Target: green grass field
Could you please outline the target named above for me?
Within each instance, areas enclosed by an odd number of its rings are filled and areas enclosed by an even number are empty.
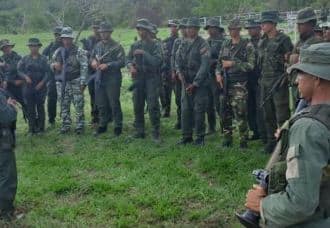
[[[19,183],[16,204],[19,209],[25,211],[25,217],[12,225],[19,227],[240,227],[233,215],[236,210],[242,210],[246,192],[253,182],[251,175],[253,169],[263,167],[268,156],[261,152],[261,143],[257,142],[250,143],[250,150],[240,151],[237,145],[231,149],[221,149],[221,133],[206,138],[206,147],[198,148],[192,146],[182,147],[175,146],[176,141],[180,138],[180,132],[173,129],[175,121],[175,105],[173,104],[171,119],[162,119],[161,128],[163,142],[160,146],[152,143],[149,136],[144,140],[133,140],[129,137],[133,131],[133,111],[131,95],[127,90],[131,82],[125,72],[121,97],[124,116],[124,134],[118,138],[114,138],[110,124],[108,134],[98,138],[92,136],[93,130],[88,126],[84,135],[79,137],[74,134],[63,136],[58,134],[60,122],[58,118],[56,129],[48,129],[44,135],[32,137],[26,136],[27,128],[20,115],[17,132],[18,144],[16,151],[19,177]],[[17,44],[15,49],[21,54],[27,54],[26,42],[29,37],[39,37],[45,46],[52,38],[52,34],[0,35],[0,38],[8,38]],[[134,30],[121,29],[114,32],[114,38],[122,43],[127,51],[136,34]],[[88,96],[86,91],[86,122],[90,122]],[[167,29],[161,29],[159,37],[165,37]],[[151,133],[147,115],[147,132]],[[82,37],[86,36],[89,32],[83,32]]]

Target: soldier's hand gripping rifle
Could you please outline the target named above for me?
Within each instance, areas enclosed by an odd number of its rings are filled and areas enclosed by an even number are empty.
[[[134,60],[132,64],[132,65],[137,71],[136,77],[137,78],[133,79],[133,83],[129,86],[128,91],[132,92],[134,90],[139,87],[142,82],[140,79],[141,76],[142,78],[145,71],[144,68],[144,61],[142,53],[134,56]]]
[[[87,82],[87,84],[88,84],[95,79],[95,86],[97,89],[100,88],[101,83],[102,71],[98,68],[97,68],[96,72],[92,75],[90,77]],[[101,64],[102,64],[103,59],[111,52],[109,51],[107,52],[101,56],[97,55],[96,54],[95,59],[97,62],[98,66]]]
[[[287,74],[285,73],[283,73],[280,78],[277,79],[272,87],[268,92],[266,96],[264,97],[263,101],[260,106],[261,109],[266,103],[283,85],[287,79]]]
[[[64,101],[66,85],[67,81],[66,79],[67,67],[67,62],[65,56],[65,48],[61,48],[60,51],[60,53],[62,61],[62,68],[60,74],[55,75],[55,80],[61,82],[61,98],[62,102]]]
[[[223,68],[223,80],[220,97],[219,96],[220,102],[220,113],[221,119],[220,117],[221,132],[224,133],[224,123],[225,113],[227,108],[228,96],[229,74],[228,76],[228,74],[227,69]],[[229,57],[223,57],[223,60],[228,60],[231,58]]]

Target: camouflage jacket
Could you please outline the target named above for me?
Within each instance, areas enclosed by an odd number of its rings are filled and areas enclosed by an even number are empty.
[[[2,68],[2,69],[4,76],[4,80],[9,82],[10,83],[16,80],[20,80],[20,79],[17,72],[17,64],[20,60],[21,58],[22,57],[15,52],[13,50],[12,53],[8,55],[4,55],[1,57],[2,61],[6,64],[6,66]]]
[[[305,37],[300,37],[300,40],[296,43],[292,52],[292,54],[300,54],[300,49],[302,48],[306,48],[311,45],[314,44],[318,43],[323,42],[323,40],[316,36],[315,33],[311,33]]]
[[[48,81],[50,72],[51,71],[46,57],[42,55],[39,55],[39,57],[35,59],[30,55],[26,55],[19,61],[17,69],[18,69],[18,74],[22,80],[23,79],[27,76],[32,80],[32,85],[35,86],[40,82],[42,81],[45,83]]]
[[[88,70],[88,63],[87,54],[85,50],[74,45],[69,49],[66,49],[63,47],[58,48],[55,52],[52,59],[52,63],[53,63],[57,62],[61,64],[65,63],[67,67],[66,73],[66,77],[68,81],[75,79],[80,78],[81,85],[86,85],[86,81]],[[62,58],[62,51],[64,51],[64,57],[65,59]],[[62,72],[55,72],[55,74],[59,74]]]
[[[233,44],[231,39],[225,41],[222,46],[219,56],[217,68],[217,73],[223,75],[223,71],[222,62],[224,60],[229,60],[234,61],[233,67],[229,68],[226,73],[229,77],[229,82],[243,82],[248,80],[248,75],[247,73],[254,69],[255,63],[255,50],[252,43],[249,40],[241,38],[239,44]]]
[[[177,71],[176,62],[176,55],[179,48],[181,44],[184,40],[184,38],[180,37],[182,38],[177,38],[174,42],[171,55],[171,70],[172,72],[176,72]]]
[[[91,59],[96,59],[101,64],[107,64],[108,68],[106,71],[102,72],[102,74],[108,74],[121,77],[121,70],[125,65],[125,53],[123,48],[120,44],[115,41],[111,39],[107,42],[106,43],[102,41],[98,42],[93,50],[91,54]]]
[[[215,78],[215,73],[218,61],[220,51],[225,40],[225,38],[220,36],[221,37],[215,38],[217,39],[212,38],[208,38],[207,41],[210,47],[210,67],[211,65],[210,73],[212,78]]]
[[[127,58],[127,66],[129,67],[133,64],[137,69],[139,75],[148,76],[155,76],[159,74],[159,72],[162,62],[163,58],[162,47],[160,42],[155,40],[143,41],[145,40],[140,40],[131,45]],[[145,53],[141,55],[134,55],[134,51],[138,49],[142,49]]]
[[[7,103],[7,97],[5,91],[2,89],[0,89],[0,125],[10,125],[12,122],[16,121],[17,113],[14,107],[13,107]]]
[[[261,76],[261,81],[266,80],[270,78],[275,79],[279,77],[285,73],[285,68],[286,62],[285,55],[291,52],[293,48],[293,45],[291,41],[290,37],[279,31],[275,37],[270,39],[266,34],[262,37],[259,43],[258,50],[258,62],[260,66]]]
[[[51,62],[53,55],[58,48],[61,47],[61,42],[57,41],[54,41],[52,42],[43,50],[42,55],[46,56],[49,62],[50,60]]]
[[[176,58],[177,68],[178,74],[180,74],[184,77],[187,83],[192,83],[198,87],[207,85],[210,66],[210,48],[207,42],[199,36],[194,40],[189,40],[187,39],[182,42],[176,54]]]
[[[173,55],[172,51],[175,41],[178,37],[179,36],[173,36],[173,35],[167,38],[163,41],[164,59],[164,63],[163,72],[170,74],[171,70],[171,65],[172,53]]]

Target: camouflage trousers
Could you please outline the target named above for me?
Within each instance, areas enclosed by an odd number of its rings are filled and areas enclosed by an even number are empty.
[[[60,103],[61,110],[62,128],[66,129],[70,128],[72,122],[70,112],[71,102],[74,105],[76,114],[76,129],[83,129],[84,127],[84,123],[85,119],[84,114],[84,97],[80,87],[80,79],[78,78],[67,82],[66,85],[64,97],[62,97],[62,92],[61,88],[62,88],[61,82],[56,82],[57,89],[57,93],[59,98],[58,100]]]
[[[224,134],[226,139],[232,140],[232,133],[234,128],[233,125],[233,119],[234,119],[238,128],[240,142],[246,142],[248,138],[247,107],[247,103],[248,91],[246,82],[241,82],[239,83],[235,83],[229,84],[227,101],[226,101],[223,113],[222,114],[223,124],[223,128]]]

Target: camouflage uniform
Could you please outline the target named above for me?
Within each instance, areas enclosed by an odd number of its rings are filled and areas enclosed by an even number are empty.
[[[57,87],[57,93],[60,98],[61,110],[62,125],[61,132],[64,133],[69,132],[71,124],[70,107],[72,101],[74,105],[76,113],[76,122],[77,120],[76,132],[80,134],[84,127],[84,123],[85,119],[84,114],[84,96],[81,87],[85,86],[87,73],[88,69],[88,63],[86,51],[74,45],[70,49],[66,49],[62,47],[56,50],[53,57],[53,63],[60,63],[63,67],[64,62],[67,66],[67,69],[65,73],[66,80],[66,84],[64,97],[62,97],[62,86],[61,82],[57,81],[56,83]],[[67,37],[73,39],[72,29],[68,27],[62,29],[61,37]],[[62,52],[66,53],[65,54],[65,59],[62,58]],[[59,74],[61,72],[55,72],[55,74]]]
[[[179,48],[179,47],[184,40],[184,37],[178,37],[174,42],[172,50],[171,59],[171,70],[174,75],[175,73],[174,88],[175,97],[175,101],[177,108],[177,121],[175,125],[175,129],[181,129],[181,97],[182,89],[181,82],[178,78],[176,64],[176,55]],[[182,19],[180,22],[180,23],[179,27],[183,34],[185,33],[183,30],[185,29],[185,25],[187,21],[187,19]]]
[[[125,66],[125,55],[123,47],[118,43],[111,39],[110,40],[102,41],[98,42],[96,46],[93,50],[91,58],[96,59],[105,56],[100,60],[99,64],[105,64],[109,67],[105,71],[101,72],[101,80],[99,83],[95,78],[95,85],[96,99],[97,105],[99,112],[99,126],[98,133],[102,133],[106,131],[107,125],[109,120],[109,116],[113,115],[114,119],[115,127],[114,131],[116,135],[120,135],[122,131],[122,125],[123,117],[120,100],[120,92],[122,80],[121,68]],[[111,26],[103,22],[100,27],[99,32],[112,32],[113,30]],[[112,109],[112,114],[108,112]]]
[[[163,116],[165,117],[169,117],[170,115],[171,105],[171,101],[173,85],[172,77],[171,64],[172,52],[175,41],[178,37],[178,35],[172,35],[164,40],[163,39],[164,59],[164,65],[162,69],[162,77],[161,96],[161,101],[163,108],[164,111]],[[178,26],[178,22],[174,21],[170,21],[168,24],[168,27],[173,26]]]
[[[215,132],[216,124],[216,113],[220,115],[220,102],[219,98],[220,94],[220,89],[218,83],[216,82],[216,78],[215,73],[218,60],[220,51],[223,43],[225,39],[223,35],[224,28],[221,27],[218,19],[209,19],[205,28],[205,30],[212,27],[219,29],[218,37],[208,37],[207,41],[210,47],[211,59],[210,74],[209,72],[210,80],[208,95],[209,99],[207,113],[209,128],[209,133]]]
[[[162,62],[162,48],[159,42],[152,39],[149,40],[140,40],[134,43],[131,47],[127,57],[127,66],[129,67],[134,66],[137,70],[136,78],[133,79],[133,84],[130,89],[133,89],[133,99],[135,120],[134,125],[136,132],[135,137],[140,138],[145,138],[144,113],[145,101],[147,104],[151,123],[153,127],[153,135],[154,139],[159,138],[160,122],[159,92],[160,86],[159,70]],[[140,19],[136,27],[138,29],[143,29],[147,31],[151,34],[153,29],[150,22],[148,20]],[[140,54],[134,55],[135,50],[143,50],[145,54]]]
[[[286,62],[285,55],[292,51],[293,47],[290,37],[278,31],[277,34],[274,38],[268,38],[267,34],[264,34],[258,46],[259,54],[258,54],[261,71],[261,77],[259,80],[261,87],[261,92],[263,101],[275,83],[285,72],[285,68]],[[274,92],[264,106],[264,114],[266,123],[267,137],[267,144],[265,148],[265,152],[271,152],[275,145],[275,139],[274,134],[277,128],[281,126],[290,117],[289,104],[289,96],[288,83],[284,81],[278,90]],[[267,22],[276,23],[278,22],[278,12],[272,11],[262,12],[261,23]]]
[[[209,46],[205,40],[198,35],[194,40],[186,39],[182,42],[177,52],[176,61],[178,74],[182,84],[181,104],[182,110],[181,118],[182,128],[182,139],[178,144],[184,144],[191,143],[193,139],[193,127],[195,127],[196,135],[195,145],[204,145],[205,127],[205,114],[208,102],[208,81],[210,54]],[[200,23],[198,18],[189,18],[186,27],[200,29]],[[190,86],[192,90],[191,94],[188,94],[187,90]]]
[[[227,87],[228,95],[224,104],[226,107],[221,107],[223,111],[221,114],[223,119],[223,129],[225,138],[224,142],[224,146],[231,146],[233,141],[232,137],[233,125],[232,120],[235,118],[239,132],[240,146],[243,148],[247,147],[248,130],[247,117],[247,103],[248,91],[247,87],[248,77],[248,73],[254,68],[255,60],[255,50],[252,43],[246,39],[240,38],[239,43],[235,44],[233,43],[232,39],[226,40],[223,44],[219,55],[219,59],[217,67],[217,73],[227,78],[228,85]],[[229,29],[241,29],[240,21],[237,19],[233,19],[229,25]],[[222,65],[222,60],[229,60],[234,61],[234,65],[232,67],[225,70]]]
[[[6,92],[2,89],[0,89],[0,156],[0,197],[0,220],[12,218],[14,210],[14,202],[16,194],[17,188],[17,177],[16,160],[14,151],[15,143],[15,131],[16,119],[17,115],[16,110],[12,106],[7,103],[7,97]]]
[[[47,85],[47,104],[48,116],[48,120],[50,124],[54,124],[57,113],[57,96],[56,83],[53,72],[51,72],[49,76],[49,79]],[[60,40],[56,40],[52,42],[43,50],[42,54],[47,57],[48,61],[51,62],[54,52],[62,45]],[[54,34],[55,36],[59,36],[61,32],[62,28],[62,27],[59,26],[54,28]]]
[[[300,34],[300,38],[298,42],[296,43],[292,52],[293,55],[299,55],[301,47],[302,48],[306,48],[311,45],[314,44],[318,43],[323,42],[323,40],[316,36],[316,35],[313,29],[310,33],[306,34]],[[317,22],[317,17],[313,9],[309,7],[308,7],[299,11],[297,17],[297,24],[310,23],[308,22],[313,23],[313,21]],[[295,82],[297,74],[295,73],[294,73],[289,76],[291,76],[290,80],[291,82],[292,94],[293,104],[294,102],[296,108],[298,104],[300,99],[299,91]],[[289,63],[294,65],[294,62]]]
[[[27,109],[27,114],[29,125],[29,132],[33,134],[34,133],[43,132],[45,129],[45,100],[47,92],[47,87],[46,85],[48,80],[50,69],[46,56],[40,55],[36,58],[34,58],[30,55],[26,55],[20,60],[18,64],[18,74],[24,81],[27,76],[31,79],[32,83],[30,84],[26,83],[24,84],[23,93],[24,101],[26,105]],[[33,45],[37,45],[41,47],[41,44],[39,40],[35,38],[31,38],[29,41],[28,46]],[[36,86],[40,83],[44,84],[38,91],[36,88]]]

